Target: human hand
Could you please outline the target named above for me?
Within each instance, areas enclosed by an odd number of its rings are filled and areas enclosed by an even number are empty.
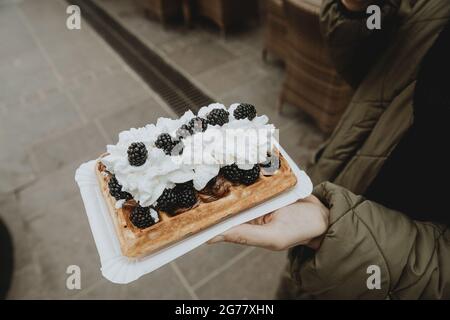
[[[315,196],[311,195],[310,196],[295,203],[249,222],[235,227],[212,239],[208,243],[214,243],[223,241],[261,247],[272,250],[284,250],[297,245],[305,245],[317,250],[320,246],[322,238],[328,228],[329,210]]]

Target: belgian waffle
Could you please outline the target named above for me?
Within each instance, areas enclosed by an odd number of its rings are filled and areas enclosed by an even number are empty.
[[[173,216],[159,210],[159,222],[145,229],[136,228],[129,220],[129,216],[135,205],[134,200],[129,200],[120,208],[116,208],[116,199],[109,194],[108,182],[111,176],[101,162],[101,156],[96,165],[95,168],[101,191],[111,214],[120,243],[123,255],[133,258],[142,257],[159,250],[213,225],[227,218],[259,204],[291,188],[297,183],[297,179],[287,162],[280,154],[280,167],[272,176],[264,176],[261,172],[259,179],[253,184],[248,186],[240,184],[235,185],[218,176],[217,189],[221,189],[220,196],[210,194],[206,191],[199,193],[199,199],[196,205]]]

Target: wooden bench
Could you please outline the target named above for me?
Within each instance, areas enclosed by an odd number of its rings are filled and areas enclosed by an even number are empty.
[[[287,26],[286,17],[282,0],[266,0],[265,16],[264,37],[263,59],[266,60],[269,53],[284,61],[286,60],[288,53],[288,45],[287,34],[288,30]]]
[[[184,0],[184,6],[185,20],[188,25],[191,25],[191,21],[194,16],[200,16],[208,18],[216,24],[220,29],[221,35],[224,36],[229,27],[235,26],[241,24],[249,19],[256,18],[258,15],[258,0]]]
[[[288,53],[286,61],[286,76],[279,99],[278,109],[281,112],[284,103],[289,103],[300,108],[314,118],[321,130],[328,133],[333,130],[348,105],[352,95],[352,89],[340,78],[331,62],[320,31],[319,15],[321,0],[283,0],[284,9],[287,19],[287,27]]]
[[[183,17],[182,0],[139,0],[142,5],[145,9],[145,11],[148,17],[158,19],[164,25],[171,20],[177,20],[177,19],[181,20]]]

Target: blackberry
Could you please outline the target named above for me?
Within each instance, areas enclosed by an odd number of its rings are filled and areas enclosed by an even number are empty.
[[[147,158],[148,152],[146,148],[144,143],[140,142],[133,142],[129,147],[127,151],[128,155],[128,158],[130,165],[135,166],[140,166],[144,164]]]
[[[195,132],[202,132],[206,131],[208,124],[207,120],[204,119],[200,117],[195,117],[189,121],[188,125],[194,133]]]
[[[273,157],[268,151],[267,154],[267,160],[263,162],[259,163],[260,167],[264,168],[268,168],[271,167],[273,159],[278,158],[274,155]]]
[[[259,164],[260,167],[263,168],[263,171],[267,171],[264,169],[268,169],[275,170],[279,169],[280,164],[280,160],[278,156],[274,155],[270,155],[268,152],[267,156],[267,160]],[[268,170],[267,172],[269,172]]]
[[[177,204],[177,199],[175,194],[174,189],[165,189],[162,194],[157,200],[157,209],[160,210],[164,211],[168,213],[172,213],[176,208]]]
[[[225,166],[221,168],[221,171],[225,178],[233,182],[239,182],[241,178],[242,172],[241,174],[242,169],[241,171],[236,164],[232,164],[232,165]]]
[[[197,201],[197,197],[196,192],[191,183],[192,182],[186,182],[188,183],[178,184],[174,189],[174,191],[177,202],[178,207],[183,208],[188,208],[193,206]]]
[[[155,210],[150,207],[142,207],[138,204],[133,210],[129,216],[130,220],[134,226],[140,229],[144,229],[149,227],[156,223],[155,222],[155,221],[151,215],[151,210]]]
[[[155,142],[155,146],[160,149],[161,149],[168,155],[170,154],[174,145],[174,141],[173,143],[172,138],[168,133],[163,133],[158,136],[156,141]]]
[[[172,145],[172,148],[170,154],[175,155],[181,155],[183,153],[184,143],[180,140],[175,140]]]
[[[239,170],[241,171],[240,182],[246,185],[250,185],[257,181],[257,180],[259,177],[260,173],[260,169],[259,165],[254,165],[252,169],[248,170]]]
[[[269,159],[259,164],[261,166],[259,167],[268,168],[271,166],[271,160],[269,157]]]
[[[207,118],[208,124],[221,126],[229,122],[229,112],[223,109],[213,109],[207,116]]]
[[[191,180],[186,182],[178,184],[176,185],[179,187],[191,187],[192,189],[193,185],[193,180]]]
[[[192,128],[188,125],[184,124],[178,130],[177,128],[176,135],[177,139],[182,139],[192,134],[193,132]]]
[[[109,179],[108,184],[110,194],[117,200],[117,201],[122,199],[125,200],[130,200],[132,199],[132,195],[128,192],[122,191],[122,187],[118,182],[115,176],[114,175]]]
[[[254,119],[256,116],[256,110],[254,106],[250,104],[242,103],[244,104],[241,104],[235,109],[233,114],[236,119],[244,119],[246,118],[250,120]]]

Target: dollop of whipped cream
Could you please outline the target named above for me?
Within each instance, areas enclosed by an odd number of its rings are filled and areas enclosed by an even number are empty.
[[[157,211],[151,208],[150,209],[150,214],[154,221],[154,223],[160,222],[159,221],[159,217]]]
[[[107,148],[108,155],[102,159],[102,163],[106,166],[107,170],[114,174],[121,185],[123,190],[129,192],[133,197],[137,201],[143,206],[149,206],[155,203],[165,188],[172,188],[177,183],[181,183],[191,180],[193,176],[193,172],[188,168],[184,167],[172,160],[171,156],[165,154],[162,150],[155,147],[154,144],[158,136],[162,131],[154,125],[148,125],[142,128],[124,131],[119,134],[119,142],[115,145],[108,145]],[[127,152],[129,145],[134,142],[143,142],[148,150],[148,156],[146,162],[141,166],[133,166],[129,164]]]
[[[119,134],[119,142],[115,145],[107,145],[108,155],[101,159],[108,171],[114,174],[124,190],[130,193],[141,206],[148,206],[153,205],[166,188],[173,188],[175,184],[193,180],[194,186],[197,190],[203,189],[210,180],[217,176],[221,167],[235,163],[242,169],[246,170],[251,169],[253,165],[267,160],[267,153],[271,153],[274,126],[268,123],[267,115],[258,116],[251,120],[245,119],[235,119],[233,113],[238,104],[232,104],[229,109],[229,122],[220,127],[208,125],[206,132],[198,132],[183,139],[183,151],[181,155],[166,155],[162,150],[155,147],[155,141],[160,133],[169,133],[175,140],[176,130],[196,116],[192,111],[187,111],[180,119],[159,118],[156,125],[151,124],[141,128],[124,131]],[[131,166],[128,161],[127,149],[132,142],[143,142],[148,150],[148,157],[143,166]],[[215,103],[201,108],[198,113],[199,117],[205,118],[210,111],[217,108],[228,110],[223,104]]]

